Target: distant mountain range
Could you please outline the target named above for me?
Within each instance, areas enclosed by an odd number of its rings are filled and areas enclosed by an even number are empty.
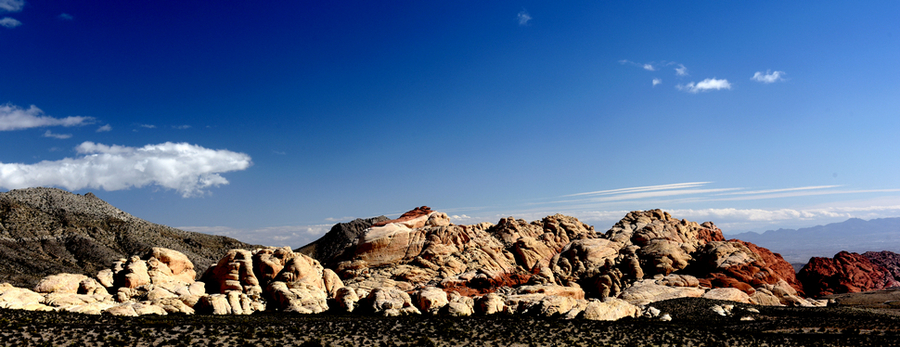
[[[853,218],[843,222],[798,229],[786,229],[770,230],[763,233],[749,232],[725,236],[751,242],[781,254],[789,263],[807,263],[811,257],[831,257],[841,251],[862,253],[868,251],[877,251],[886,250],[900,253],[900,218],[890,218],[874,219],[869,221]]]

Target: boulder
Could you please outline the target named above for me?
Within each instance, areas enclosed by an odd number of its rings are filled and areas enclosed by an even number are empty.
[[[449,316],[459,317],[464,316],[469,316],[473,315],[475,311],[474,309],[475,303],[473,298],[469,297],[462,296],[455,292],[451,292],[449,296],[450,299],[448,304],[446,306],[446,311]]]
[[[201,278],[202,281],[206,283],[206,290],[211,293],[226,293],[230,291],[235,291],[246,294],[254,295],[258,295],[262,293],[262,288],[259,281],[254,273],[253,260],[253,254],[250,250],[232,249],[226,253],[224,257],[215,265],[207,269]]]
[[[736,288],[716,288],[708,291],[701,296],[703,298],[717,300],[733,301],[737,302],[746,303],[751,303],[751,299],[749,295],[742,291]]]
[[[636,282],[620,294],[618,298],[634,305],[643,306],[658,301],[686,297],[700,297],[707,291],[703,289],[692,287],[676,287],[659,284],[654,280],[642,280]]]
[[[137,256],[131,256],[122,266],[122,270],[115,272],[115,279],[114,286],[121,288],[129,288],[133,289],[151,283],[151,279],[148,271],[148,267],[146,261],[142,260]]]
[[[209,294],[201,297],[194,308],[198,313],[218,315],[227,315],[232,313],[231,306],[226,295],[222,294]]]
[[[408,294],[395,288],[375,288],[366,298],[366,309],[373,313],[388,316],[393,316],[413,314],[421,314],[421,312],[412,305],[412,300]]]
[[[641,308],[628,302],[627,301],[615,298],[607,298],[601,301],[597,300],[591,300],[587,305],[583,312],[583,318],[590,320],[604,320],[609,321],[616,320],[627,317],[637,317],[641,315]]]
[[[434,315],[439,313],[444,307],[450,303],[447,293],[440,289],[433,287],[426,287],[417,292],[416,301],[418,308],[424,313],[428,313]]]
[[[360,299],[356,292],[353,288],[347,287],[341,287],[335,292],[334,299],[340,309],[346,312],[353,312],[356,307],[359,300]]]
[[[128,316],[132,317],[151,314],[160,315],[167,315],[167,312],[162,307],[148,303],[136,302],[129,302],[116,305],[105,310],[104,313],[116,316]]]
[[[505,298],[495,293],[488,293],[478,298],[476,304],[477,312],[481,314],[488,315],[499,313],[505,311]]]
[[[279,310],[286,312],[293,312],[305,314],[309,314],[320,313],[328,310],[327,295],[323,289],[304,282],[295,282],[289,285],[288,283],[280,281],[274,281],[269,284],[266,289],[266,293],[271,298],[269,305]]]
[[[34,311],[53,311],[52,307],[43,304],[44,296],[29,289],[14,287],[8,283],[4,283],[0,285],[0,308],[29,310]]]
[[[194,265],[185,254],[174,250],[157,247],[153,247],[149,253],[148,258],[154,258],[163,264],[165,264],[166,270],[167,268],[166,274],[174,278],[172,280],[187,284],[195,282],[196,277],[196,273],[194,269]]]
[[[78,274],[60,273],[62,274],[50,275],[45,277],[34,287],[34,291],[38,293],[66,293],[73,294],[78,293],[79,287],[81,286],[81,282],[88,279],[86,275]]]

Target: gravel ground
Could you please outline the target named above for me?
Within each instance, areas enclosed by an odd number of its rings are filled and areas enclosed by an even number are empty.
[[[281,345],[318,346],[666,346],[900,346],[900,316],[853,308],[797,308],[736,305],[731,316],[722,317],[710,312],[711,305],[732,303],[695,299],[677,299],[653,304],[674,317],[670,322],[640,318],[608,322],[581,320],[566,320],[502,315],[461,318],[418,316],[384,318],[333,314],[307,315],[281,314],[257,314],[249,316],[149,316],[133,318],[8,310],[0,310],[0,345],[17,346],[268,346]],[[758,314],[746,308],[756,308]]]

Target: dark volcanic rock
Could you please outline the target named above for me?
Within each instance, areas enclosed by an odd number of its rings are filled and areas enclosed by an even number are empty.
[[[223,256],[228,249],[255,247],[231,238],[185,231],[149,222],[133,216],[112,206],[90,193],[79,195],[55,188],[29,188],[0,193],[0,283],[7,282],[17,286],[32,287],[44,276],[63,272],[84,274],[92,276],[98,271],[109,267],[113,261],[135,254],[144,254],[154,247],[165,247],[186,254],[200,272]]]
[[[874,263],[864,256],[857,253],[840,252],[832,258],[813,257],[807,265],[803,267],[797,275],[798,279],[803,285],[806,294],[817,297],[827,295],[845,293],[852,293],[883,289],[900,285],[894,278],[887,269],[880,265]]]

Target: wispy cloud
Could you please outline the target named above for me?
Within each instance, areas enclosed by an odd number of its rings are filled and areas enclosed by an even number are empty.
[[[9,17],[5,17],[1,19],[0,20],[0,26],[2,26],[8,28],[14,28],[19,26],[23,23],[13,18]]]
[[[654,78],[652,81],[652,86],[656,86],[657,85],[662,84],[662,80],[658,78]]]
[[[0,12],[17,12],[21,11],[25,3],[25,0],[0,0]]]
[[[185,130],[191,128],[191,125],[175,125],[177,126],[172,126],[173,129],[181,130]]]
[[[138,126],[145,128],[152,129],[156,128],[156,125],[146,124],[139,124]]]
[[[112,130],[112,127],[108,124],[107,124],[100,127],[95,131],[98,132],[108,132]]]
[[[521,10],[517,15],[518,23],[521,26],[526,26],[531,22],[532,18],[529,13],[525,10]]]
[[[667,190],[689,188],[698,187],[712,182],[687,182],[685,183],[680,183],[660,185],[656,185],[633,187],[613,189],[587,192],[564,195],[563,197],[587,196],[604,195],[610,195],[628,193],[639,192],[654,191]]]
[[[43,111],[32,104],[27,110],[11,104],[0,105],[0,131],[7,131],[50,126],[63,126],[67,127],[76,126],[80,126],[92,123],[94,119],[90,117],[76,117],[56,118],[44,115]]]
[[[620,64],[624,65],[628,65],[638,67],[648,71],[655,71],[655,69],[653,65],[653,63],[639,63],[631,61],[626,59],[623,59],[618,61]]]
[[[759,190],[725,193],[719,195],[755,195],[776,193],[791,192],[801,191],[816,190],[826,189],[840,187],[839,185],[826,185],[822,186],[811,186],[801,187],[785,188],[777,189]]]
[[[41,136],[46,137],[60,139],[67,139],[72,137],[72,135],[70,134],[59,134],[53,133],[49,130],[48,130]]]
[[[679,76],[688,76],[687,68],[682,64],[676,64],[679,66],[675,67],[676,75]]]
[[[785,71],[776,71],[772,72],[768,69],[765,74],[761,72],[756,72],[751,79],[755,81],[767,84],[776,82],[780,81],[784,81],[783,75],[785,75]]]
[[[169,142],[141,147],[111,146],[89,142],[84,142],[75,148],[79,155],[74,158],[67,158],[55,161],[44,161],[34,164],[10,163],[0,163],[0,188],[13,189],[37,186],[57,186],[72,190],[88,188],[97,188],[110,191],[153,185],[176,190],[184,197],[197,196],[205,193],[204,189],[229,183],[220,173],[247,169],[251,164],[251,158],[246,154],[223,150],[214,150],[186,143],[173,143]]]
[[[677,89],[691,93],[696,93],[714,90],[731,89],[731,84],[725,79],[708,78],[696,83],[692,82],[685,85],[680,84],[676,86]]]
[[[74,18],[72,15],[65,13],[61,13],[58,17],[60,20],[64,20],[69,21],[74,20]]]

